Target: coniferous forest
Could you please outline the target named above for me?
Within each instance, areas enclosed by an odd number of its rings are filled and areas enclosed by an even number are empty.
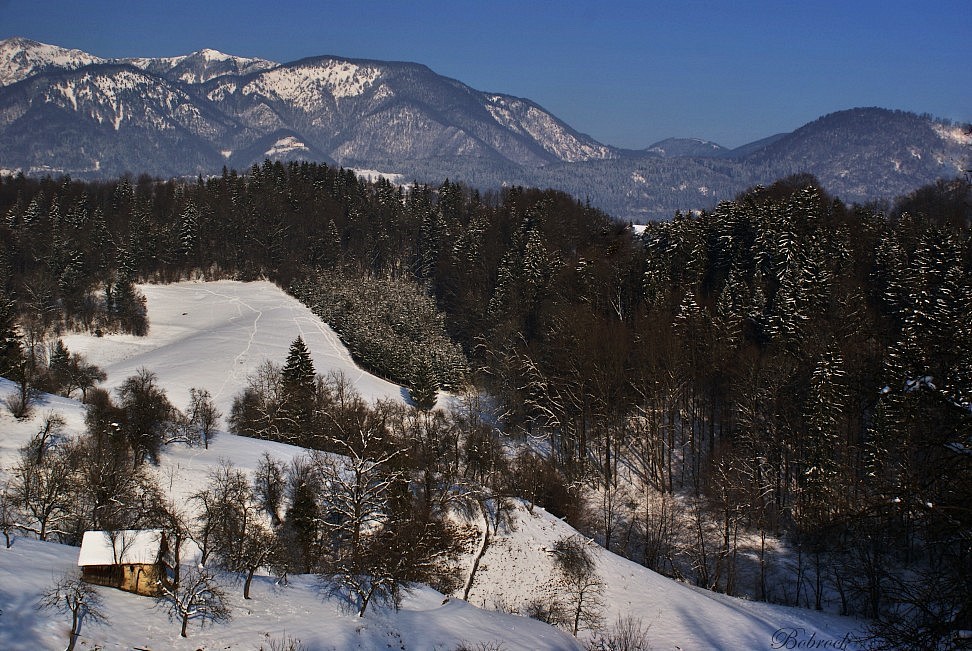
[[[562,193],[515,187],[484,193],[447,181],[436,187],[364,182],[351,171],[317,163],[267,164],[184,182],[125,177],[114,182],[80,182],[65,178],[0,177],[0,316],[2,373],[24,388],[21,407],[27,408],[29,387],[91,390],[92,429],[116,407],[94,389],[99,372],[52,344],[44,373],[32,351],[67,329],[143,334],[152,329],[136,284],[197,278],[270,279],[293,294],[333,326],[361,365],[408,388],[415,410],[408,413],[349,399],[340,378],[315,378],[298,341],[280,366],[268,365],[226,415],[231,431],[342,453],[364,473],[376,468],[423,470],[421,514],[396,522],[384,544],[417,551],[419,540],[448,541],[448,532],[436,520],[445,486],[474,481],[495,497],[518,495],[550,510],[609,549],[662,573],[715,591],[868,617],[885,639],[919,649],[959,628],[972,629],[972,227],[969,182],[940,182],[886,206],[849,206],[823,192],[812,177],[796,176],[747,191],[707,213],[684,215],[636,229]],[[267,480],[273,520],[285,521],[294,571],[316,570],[321,555],[295,492],[285,515]],[[481,394],[482,409],[432,416],[436,389]],[[398,432],[402,455],[367,434],[376,428]],[[158,448],[134,439],[135,458],[151,463]],[[353,563],[370,559],[359,535],[350,534]],[[132,396],[151,393],[151,377],[131,378]],[[406,500],[394,483],[377,483],[388,502]],[[339,476],[322,457],[309,457],[306,467]],[[267,459],[267,478],[285,474]],[[54,380],[59,368],[71,368],[71,379]]]

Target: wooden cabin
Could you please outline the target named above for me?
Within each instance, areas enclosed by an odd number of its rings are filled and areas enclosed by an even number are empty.
[[[160,592],[160,582],[168,580],[167,566],[164,561],[168,551],[166,537],[162,530],[122,530],[118,531],[88,531],[84,533],[78,561],[82,580],[94,584],[107,586],[146,596],[157,596]]]

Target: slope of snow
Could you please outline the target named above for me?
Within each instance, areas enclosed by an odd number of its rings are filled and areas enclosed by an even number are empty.
[[[397,649],[432,649],[451,650],[463,643],[473,647],[480,644],[502,643],[502,649],[566,650],[580,648],[567,634],[530,619],[478,609],[460,600],[447,600],[430,588],[420,588],[406,598],[400,612],[378,608],[361,619],[346,612],[341,604],[325,597],[314,576],[293,576],[287,585],[277,585],[269,577],[255,577],[251,591],[252,600],[243,601],[240,587],[223,577],[223,585],[229,594],[233,617],[229,623],[203,626],[191,621],[186,639],[179,638],[179,621],[170,622],[165,612],[157,607],[153,599],[97,586],[108,621],[104,623],[83,622],[78,649],[226,650],[251,651],[286,636],[299,640],[307,651]],[[34,607],[44,590],[68,570],[76,569],[78,548],[19,538],[11,549],[0,548],[0,603],[4,607],[0,622],[0,648],[9,651],[29,651],[65,647],[70,618],[50,611],[39,611]]]
[[[72,334],[63,338],[69,350],[82,353],[109,375],[105,387],[111,391],[142,367],[154,371],[173,405],[183,409],[188,403],[189,389],[195,387],[209,390],[219,409],[228,415],[234,397],[245,386],[247,378],[266,360],[283,365],[292,341],[301,335],[311,353],[317,372],[324,375],[334,372],[343,373],[366,400],[402,399],[404,388],[365,372],[357,366],[336,333],[305,306],[270,282],[219,281],[215,282],[184,282],[167,285],[140,285],[139,290],[146,296],[150,331],[149,336],[109,335],[100,338],[87,334]]]
[[[941,123],[937,123],[932,126],[942,140],[949,141],[962,145],[968,145],[972,144],[972,132],[963,126],[955,125],[946,125]]]
[[[308,151],[308,147],[302,142],[294,136],[287,136],[277,140],[265,153],[266,156],[272,157],[297,151]]]
[[[165,75],[178,68],[182,69],[177,78],[187,84],[200,84],[220,76],[230,74],[238,74],[275,67],[277,63],[257,58],[248,58],[231,55],[212,49],[206,48],[186,55],[158,58],[134,58],[118,60],[148,71]]]
[[[151,76],[134,69],[107,71],[86,69],[73,76],[53,82],[33,101],[53,104],[78,113],[101,124],[110,124],[117,131],[124,125],[150,126],[160,131],[168,131],[181,127],[195,134],[208,137],[223,131],[222,125],[203,114],[198,106],[186,92],[173,85],[159,82]]]
[[[362,620],[347,611],[343,603],[327,597],[315,576],[291,576],[286,585],[278,585],[270,576],[255,576],[250,600],[244,602],[240,585],[233,577],[223,576],[219,580],[230,596],[233,620],[223,625],[190,624],[188,639],[179,638],[179,622],[170,622],[152,599],[99,586],[108,620],[105,624],[84,623],[77,648],[177,650],[254,650],[287,636],[301,641],[305,650],[439,649],[450,651],[463,644],[471,648],[533,649],[555,651],[581,648],[568,634],[527,618],[480,609],[458,599],[450,599],[422,585],[406,596],[400,612],[374,606]],[[77,570],[80,548],[16,537],[13,547],[6,550],[0,541],[0,650],[13,651],[60,648],[65,644],[68,620],[65,616],[35,609],[42,592],[67,571]],[[222,433],[206,449],[169,446],[163,453],[159,467],[154,470],[161,487],[179,504],[206,484],[210,470],[224,460],[249,473],[255,469],[264,451],[285,463],[305,452],[301,448]],[[40,427],[39,419],[52,410],[65,418],[67,432],[82,432],[84,405],[62,397],[41,395],[32,420],[16,421],[6,410],[0,411],[0,469],[7,469],[16,461],[17,451]],[[0,397],[14,392],[15,384],[0,377]],[[170,376],[160,365],[159,376]]]
[[[185,60],[186,56],[175,56],[171,57],[140,57],[121,59],[120,61],[144,70],[155,69],[170,69],[178,65]]]
[[[586,142],[574,136],[553,116],[528,102],[504,95],[489,95],[485,106],[497,123],[519,134],[526,134],[533,138],[548,151],[562,160],[569,162],[606,159],[615,157],[611,149],[594,141]]]
[[[319,109],[325,96],[329,96],[337,99],[357,96],[361,94],[379,78],[381,71],[378,67],[360,66],[350,62],[335,60],[327,60],[320,63],[278,67],[260,74],[242,88],[242,92],[247,95],[256,94],[288,101],[305,111],[309,111]]]
[[[404,174],[383,172],[377,170],[349,168],[355,173],[357,177],[371,183],[376,182],[379,178],[383,178],[393,184],[403,184],[405,178]]]
[[[652,650],[718,649],[758,651],[782,648],[857,648],[852,643],[843,647],[781,646],[773,643],[795,630],[794,643],[812,638],[818,642],[848,640],[861,633],[864,624],[859,620],[809,610],[748,601],[692,587],[664,577],[638,564],[620,557],[591,542],[588,546],[596,559],[597,571],[605,585],[603,597],[605,624],[609,625],[621,616],[640,620],[647,631]],[[515,508],[512,528],[494,538],[483,558],[468,600],[477,606],[502,607],[519,611],[531,600],[544,599],[550,586],[556,584],[557,575],[550,550],[559,538],[580,535],[567,524],[537,506],[531,513],[521,502]]]
[[[50,66],[56,66],[65,69],[74,69],[91,64],[104,62],[105,60],[76,49],[69,49],[21,38],[10,38],[0,42],[0,86],[8,85],[27,78],[37,71]]]

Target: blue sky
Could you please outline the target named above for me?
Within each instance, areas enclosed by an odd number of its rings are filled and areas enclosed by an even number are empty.
[[[322,54],[418,62],[478,89],[509,93],[536,101],[575,128],[607,144],[640,149],[668,136],[705,138],[732,147],[799,126],[829,112],[860,106],[877,106],[914,111],[972,123],[972,5],[966,0],[903,1],[889,0],[682,2],[630,2],[433,0],[429,2],[329,0],[290,2],[197,0],[193,2],[0,0],[0,38],[19,36],[86,51],[102,57],[178,55],[207,47],[242,56],[257,56],[281,62]]]

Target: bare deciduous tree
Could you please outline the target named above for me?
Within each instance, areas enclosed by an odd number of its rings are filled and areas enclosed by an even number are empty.
[[[18,514],[14,497],[8,480],[3,480],[0,484],[0,530],[4,534],[6,548],[12,547],[12,535],[16,525]]]
[[[192,620],[209,621],[213,623],[221,623],[231,620],[231,612],[226,593],[215,580],[215,575],[206,569],[192,568],[184,573],[178,586],[168,585],[164,582],[160,584],[161,593],[158,599],[159,606],[164,609],[171,619],[179,618],[181,625],[180,637],[187,637],[188,622]]]
[[[13,497],[23,518],[16,526],[20,529],[35,533],[40,540],[47,540],[51,533],[67,534],[61,527],[70,515],[74,488],[71,465],[65,453],[60,450],[53,450],[41,455],[41,462],[37,463],[36,438],[35,445],[29,444],[21,449],[21,458],[12,471],[11,489]]]
[[[253,487],[256,499],[261,507],[269,516],[274,527],[278,526],[282,522],[281,513],[286,486],[286,471],[284,466],[280,461],[273,458],[267,451],[261,457],[253,479]]]
[[[560,538],[555,542],[552,550],[557,568],[562,578],[569,604],[569,625],[573,635],[577,636],[579,629],[583,625],[593,630],[598,628],[603,618],[603,593],[605,584],[597,572],[595,558],[587,546],[590,543],[576,536]]]
[[[83,581],[77,571],[67,573],[56,580],[54,584],[43,593],[37,605],[39,609],[52,610],[61,613],[71,613],[72,622],[66,651],[73,651],[80,633],[83,620],[87,619],[97,622],[107,621],[100,596],[94,586]]]
[[[190,405],[186,415],[186,433],[191,445],[202,443],[204,448],[208,449],[209,444],[215,437],[215,429],[222,415],[215,405],[209,390],[194,388],[190,388]]]

